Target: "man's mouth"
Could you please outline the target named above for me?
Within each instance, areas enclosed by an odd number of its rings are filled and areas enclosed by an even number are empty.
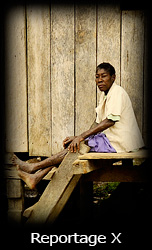
[[[105,84],[102,84],[98,85],[99,90],[100,89],[103,89],[105,86]]]

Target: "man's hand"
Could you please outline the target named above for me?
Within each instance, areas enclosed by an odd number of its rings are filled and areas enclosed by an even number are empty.
[[[84,139],[81,135],[76,137],[75,138],[70,144],[68,147],[68,150],[75,153],[78,149],[79,152],[80,148],[80,142],[84,140]]]
[[[66,148],[67,148],[67,146],[77,137],[75,136],[68,136],[70,137],[66,137],[63,141],[63,147]]]

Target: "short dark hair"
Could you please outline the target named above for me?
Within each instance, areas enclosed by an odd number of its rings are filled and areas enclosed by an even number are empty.
[[[104,62],[100,64],[99,64],[96,69],[96,74],[98,70],[103,68],[104,69],[108,72],[109,72],[111,76],[115,74],[115,68],[109,63]]]

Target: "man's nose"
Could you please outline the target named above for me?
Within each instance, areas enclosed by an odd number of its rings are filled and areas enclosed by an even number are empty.
[[[103,81],[102,76],[99,76],[99,82],[102,82]]]

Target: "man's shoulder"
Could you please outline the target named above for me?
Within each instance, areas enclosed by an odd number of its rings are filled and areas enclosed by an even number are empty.
[[[121,94],[127,96],[128,96],[128,95],[125,89],[121,86],[115,83],[113,87],[113,92],[118,93],[116,94]]]

